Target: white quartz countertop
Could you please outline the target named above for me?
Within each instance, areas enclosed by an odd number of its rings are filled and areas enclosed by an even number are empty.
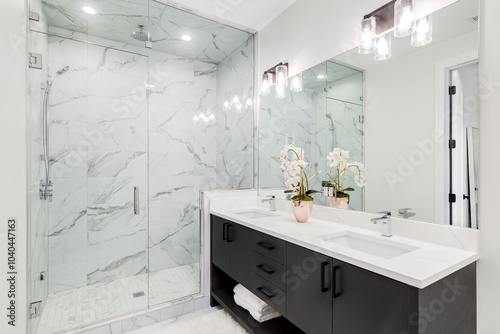
[[[293,215],[282,211],[271,212],[258,206],[244,206],[225,209],[219,208],[211,209],[210,213],[259,231],[348,263],[418,288],[424,288],[479,259],[479,253],[440,245],[395,235],[391,237],[383,237],[380,232],[350,226],[316,218],[310,218],[307,223],[297,223]],[[381,243],[394,243],[413,250],[389,259],[370,254],[327,241],[329,237],[345,234],[346,233],[365,236]],[[273,215],[268,217],[258,218],[245,218],[237,212],[257,211]],[[367,224],[371,224],[368,220]]]

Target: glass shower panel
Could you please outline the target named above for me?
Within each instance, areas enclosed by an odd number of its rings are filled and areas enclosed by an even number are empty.
[[[356,69],[330,61],[327,64],[328,75],[327,90],[327,111],[326,116],[329,127],[329,136],[327,136],[327,152],[331,152],[335,148],[343,148],[350,153],[350,162],[364,162],[364,127],[363,104],[364,73]],[[364,189],[356,186],[354,180],[355,173],[346,173],[346,186],[354,188],[356,190],[349,193],[350,197],[349,208],[352,210],[363,211],[364,207]]]
[[[53,199],[48,205],[47,249],[48,253],[47,278],[47,296],[37,333],[55,333],[83,327],[96,322],[147,308],[147,188],[147,97],[146,90],[148,58],[139,54],[121,51],[64,38],[44,35],[47,47],[44,79],[53,78],[48,101],[49,137],[49,156],[51,160],[51,178],[53,185]],[[41,109],[32,103],[32,114],[41,114]],[[61,311],[68,315],[61,318]],[[42,85],[47,92],[47,84]]]
[[[36,69],[30,69],[29,74],[30,79],[29,90],[29,104],[30,126],[29,134],[30,156],[29,172],[30,196],[30,209],[29,214],[30,222],[29,226],[30,230],[30,303],[40,302],[44,309],[48,291],[48,282],[47,278],[48,270],[48,227],[49,219],[48,202],[40,199],[39,192],[40,180],[45,179],[45,168],[43,160],[42,129],[42,111],[44,91],[42,89],[45,85],[48,74],[48,68],[40,70]],[[47,56],[48,54],[48,44],[46,35],[34,32],[30,32],[30,51]],[[32,334],[36,333],[40,319],[38,317],[30,320],[30,329]]]

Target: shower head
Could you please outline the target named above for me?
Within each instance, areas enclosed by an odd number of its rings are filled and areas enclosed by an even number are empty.
[[[66,73],[69,69],[69,66],[66,66],[60,70],[56,72],[58,76],[59,75]]]
[[[141,30],[139,31],[135,31],[131,33],[131,37],[136,40],[143,42],[149,41],[150,39],[149,33],[146,33],[143,31],[144,27],[143,25],[139,25],[138,28]]]
[[[50,91],[53,83],[56,77],[65,73],[69,70],[69,66],[66,66],[56,72],[56,74],[47,81],[47,85],[45,89],[45,93],[48,94]]]

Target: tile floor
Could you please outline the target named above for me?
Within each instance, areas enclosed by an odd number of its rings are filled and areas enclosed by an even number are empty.
[[[48,296],[36,334],[53,334],[87,326],[94,323],[136,311],[147,309],[148,305],[156,305],[198,293],[200,289],[200,278],[199,263],[187,265],[150,273],[150,284],[148,292],[148,278],[146,274],[106,283],[97,284],[67,291],[55,293]]]

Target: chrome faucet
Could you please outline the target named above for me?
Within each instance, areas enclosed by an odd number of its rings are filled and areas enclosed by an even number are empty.
[[[270,211],[276,211],[276,205],[275,196],[273,195],[269,195],[267,199],[262,199],[262,203],[267,202],[271,203],[270,204]]]
[[[389,237],[393,236],[392,235],[391,213],[392,212],[386,211],[381,211],[383,212],[378,212],[378,213],[383,215],[381,217],[373,218],[370,220],[376,225],[379,221],[380,222],[382,226],[382,236]]]
[[[412,209],[410,208],[401,208],[397,210],[400,217],[405,218],[409,218],[416,215],[416,213],[412,212],[408,212]]]

